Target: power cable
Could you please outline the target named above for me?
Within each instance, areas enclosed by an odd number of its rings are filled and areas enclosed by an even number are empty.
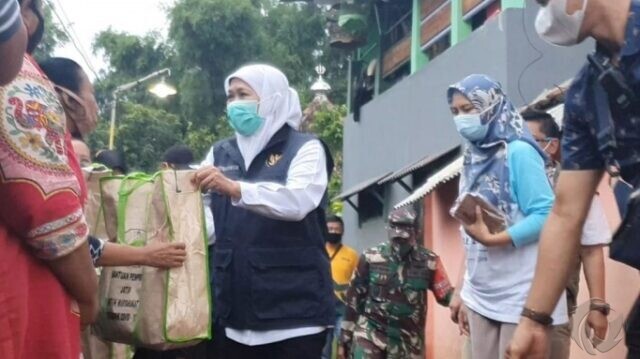
[[[81,46],[78,44],[79,40],[77,41],[71,33],[60,15],[57,11],[55,6],[51,2],[51,0],[45,0],[46,3],[54,14],[58,21],[62,27],[62,31],[66,34],[72,44],[83,60],[83,61],[97,80],[98,74],[87,55],[81,50]]]
[[[524,105],[526,105],[527,101],[524,96],[522,90],[522,80],[525,74],[533,65],[539,61],[544,57],[544,53],[542,52],[535,46],[530,38],[526,28],[526,15],[525,17],[526,8],[521,9],[522,17],[522,29],[524,33],[525,37],[531,48],[537,52],[537,57],[533,59],[530,63],[525,66],[519,75],[517,83],[518,85],[518,91]]]
[[[61,0],[54,0],[55,2],[55,7],[60,10],[65,21],[67,25],[68,23],[72,34],[73,34],[79,46],[82,53],[85,57],[90,59],[90,58],[87,54],[86,48],[75,30],[75,27],[73,26],[73,22],[71,21],[64,8]]]

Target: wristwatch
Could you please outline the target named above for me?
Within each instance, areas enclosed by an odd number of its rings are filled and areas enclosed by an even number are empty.
[[[590,311],[598,311],[602,313],[603,315],[608,316],[609,314],[611,309],[609,304],[605,303],[597,303],[591,302],[590,305]]]
[[[524,307],[522,311],[521,316],[531,319],[531,320],[544,326],[550,326],[553,324],[553,320],[551,316],[548,314],[538,312],[529,308]]]

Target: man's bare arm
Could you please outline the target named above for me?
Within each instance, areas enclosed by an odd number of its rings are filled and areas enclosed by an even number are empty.
[[[591,170],[592,171],[562,171],[556,187],[556,200],[541,235],[538,260],[536,268],[535,276],[527,302],[526,307],[542,313],[552,313],[566,285],[569,275],[570,269],[578,256],[583,225],[587,216],[595,191],[604,172]]]
[[[583,270],[591,298],[605,299],[605,271],[603,247],[602,245],[597,245],[595,246],[583,246],[581,249],[581,256],[583,264]]]
[[[5,41],[0,41],[0,57],[1,61],[0,72],[0,86],[5,85],[13,80],[20,70],[22,65],[24,55],[26,52],[28,38],[27,31],[19,15],[18,14],[19,19],[14,20],[19,22],[18,30],[14,33]],[[0,27],[5,24],[0,23]]]

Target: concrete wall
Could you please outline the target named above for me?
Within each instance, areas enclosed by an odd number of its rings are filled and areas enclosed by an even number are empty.
[[[509,9],[489,21],[481,28],[475,31],[465,40],[434,59],[421,70],[405,79],[367,104],[362,109],[361,121],[357,123],[350,118],[345,121],[343,187],[348,188],[369,178],[398,169],[429,154],[440,153],[458,144],[459,138],[455,130],[445,97],[446,90],[449,85],[472,73],[485,73],[500,81],[516,106],[532,100],[545,89],[561,83],[575,74],[587,51],[594,46],[590,44],[568,49],[549,46],[539,39],[533,27],[537,7],[525,9]],[[367,221],[359,228],[357,213],[345,202],[345,242],[360,250],[385,240],[384,222],[382,217]],[[408,195],[398,184],[387,189],[388,204],[393,205]]]

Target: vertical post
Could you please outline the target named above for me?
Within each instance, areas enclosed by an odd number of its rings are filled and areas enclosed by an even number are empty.
[[[109,149],[111,150],[114,148],[115,132],[116,113],[117,109],[117,91],[112,92],[112,104],[111,113],[110,124],[109,145]]]
[[[348,65],[347,72],[348,81],[347,86],[347,96],[346,101],[348,113],[352,113],[352,107],[353,85],[353,81],[352,60],[351,56],[348,56],[347,59],[347,67]]]
[[[468,22],[464,20],[464,15],[463,0],[451,0],[451,36],[450,40],[451,46],[454,46],[466,38],[470,34],[472,30],[471,26]]]
[[[524,8],[525,6],[525,0],[501,0],[501,10],[505,10],[509,8]]]
[[[428,62],[428,58],[422,51],[421,47],[422,43],[421,38],[421,26],[422,19],[421,12],[421,5],[423,0],[413,0],[412,9],[411,43],[410,72],[412,74],[416,72]]]
[[[375,33],[376,39],[376,47],[375,52],[376,66],[374,76],[374,97],[378,96],[380,93],[382,78],[383,56],[382,46],[383,40],[383,36],[381,27],[380,22],[380,18],[379,14],[378,5],[374,3],[373,7],[376,23],[377,24]]]
[[[380,90],[382,75],[383,58],[382,57],[381,47],[382,45],[380,37],[379,36],[377,47],[375,51],[376,55],[376,64],[374,76],[374,96],[378,96],[380,94]]]

